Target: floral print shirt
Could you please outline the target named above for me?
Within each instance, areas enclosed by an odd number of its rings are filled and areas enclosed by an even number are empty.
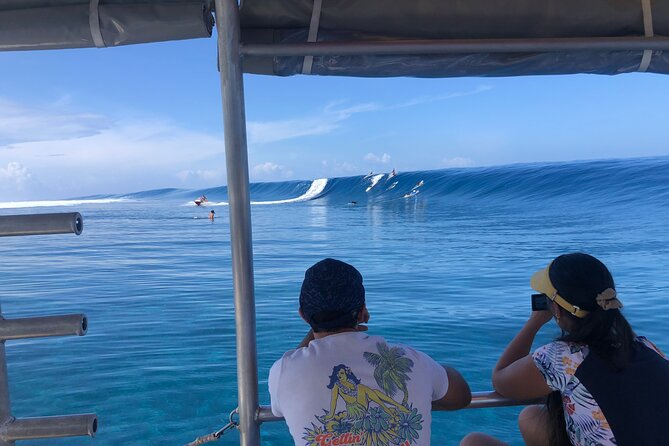
[[[573,446],[608,446],[617,444],[612,431],[601,409],[589,391],[580,382],[576,375],[576,371],[589,353],[588,345],[559,341],[555,341],[536,349],[532,356],[537,367],[544,377],[549,387],[553,390],[561,393],[568,435]],[[644,337],[637,337],[636,341],[640,342],[664,357],[657,347]]]

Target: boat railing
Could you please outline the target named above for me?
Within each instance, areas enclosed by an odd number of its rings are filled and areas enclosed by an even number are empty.
[[[98,427],[98,420],[96,414],[83,414],[26,418],[15,418],[12,414],[10,402],[8,376],[4,342],[21,339],[73,335],[82,336],[86,334],[88,327],[88,321],[85,315],[79,314],[9,319],[4,319],[0,308],[0,446],[14,445],[16,441],[76,436],[94,436]],[[83,229],[83,220],[79,212],[67,213],[0,216],[0,236],[15,236],[72,233],[79,235]]]
[[[83,230],[83,220],[81,216],[78,212],[66,213],[34,214],[16,215],[0,216],[0,237],[7,236],[42,235],[73,233],[79,236]]]
[[[507,398],[494,391],[482,391],[478,392],[473,392],[471,403],[463,409],[475,409],[492,408],[516,406],[522,406],[541,403],[545,399],[517,400]],[[269,406],[259,406],[255,420],[259,423],[265,422],[280,421],[285,420],[281,417],[278,417],[273,414]],[[433,411],[439,411],[446,410],[433,405]]]

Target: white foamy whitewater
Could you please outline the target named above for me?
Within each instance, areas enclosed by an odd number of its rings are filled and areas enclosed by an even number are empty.
[[[313,181],[307,191],[299,197],[281,200],[267,201],[251,201],[251,205],[267,205],[292,203],[308,201],[318,197],[324,190],[328,182],[327,178],[313,180]],[[207,206],[224,206],[230,204],[227,202],[208,202]]]
[[[17,209],[22,208],[45,207],[54,207],[73,206],[89,204],[104,204],[131,201],[127,199],[119,198],[111,199],[84,199],[62,200],[40,201],[28,201],[6,202],[0,202],[0,209]]]
[[[366,188],[366,192],[369,192],[384,176],[384,174],[379,174],[372,176],[370,182],[371,182],[370,186]]]

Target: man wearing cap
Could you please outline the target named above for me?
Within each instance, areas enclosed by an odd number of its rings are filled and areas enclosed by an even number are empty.
[[[268,378],[273,414],[285,418],[295,444],[325,446],[348,445],[430,445],[431,406],[446,410],[455,410],[467,406],[472,398],[469,387],[457,370],[438,364],[425,354],[403,345],[387,343],[384,338],[367,334],[364,324],[369,320],[362,277],[354,267],[341,261],[328,258],[317,263],[306,271],[300,294],[300,315],[311,327],[311,331],[296,350],[288,351],[272,367]]]

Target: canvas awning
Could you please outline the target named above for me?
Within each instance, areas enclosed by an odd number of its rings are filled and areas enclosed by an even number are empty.
[[[285,76],[299,74],[378,77],[397,76],[437,77],[474,76],[502,76],[581,73],[614,74],[642,71],[669,74],[669,26],[669,1],[659,0],[260,0],[243,0],[240,9],[242,37],[243,69],[248,73]],[[0,0],[0,50],[51,49],[112,46],[211,36],[212,25],[211,0]]]
[[[472,76],[501,76],[580,73],[613,74],[641,71],[669,74],[669,42],[660,36],[669,36],[669,1],[644,0],[393,0],[244,0],[241,9],[242,44],[246,47],[244,72],[284,76],[302,73],[308,74],[348,76],[407,76],[430,77]],[[354,46],[351,42],[388,42],[419,41],[425,44],[413,54],[331,54],[313,57],[310,69],[305,70],[305,56],[263,55],[249,49],[270,44],[303,43],[309,41],[326,42],[333,47],[338,43],[344,43],[349,50]],[[471,44],[454,52],[434,50],[438,45],[429,46],[430,42]],[[507,51],[498,48],[491,51],[474,43],[512,42]],[[534,52],[531,43],[541,44]],[[431,54],[420,52],[432,47]]]
[[[160,0],[142,1],[120,0],[0,0],[0,51],[105,47],[142,43],[187,39],[212,36],[213,19],[209,0]]]

